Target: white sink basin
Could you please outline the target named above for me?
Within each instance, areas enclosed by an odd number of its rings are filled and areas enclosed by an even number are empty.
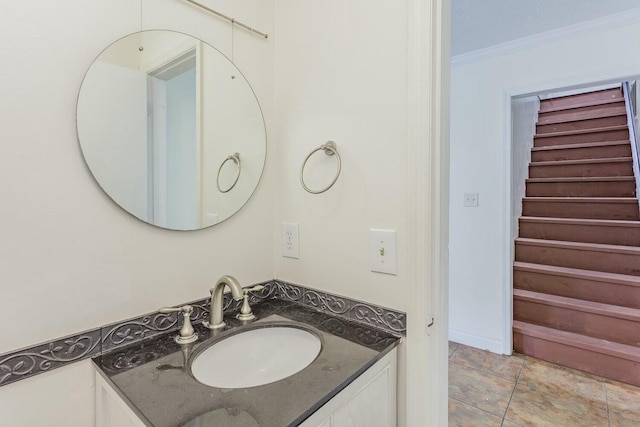
[[[321,341],[315,334],[299,328],[286,326],[276,326],[253,329],[230,336],[214,344],[196,356],[191,365],[191,372],[198,381],[207,385],[220,388],[240,388],[253,387],[270,383],[286,378],[302,370],[314,361],[321,349]]]

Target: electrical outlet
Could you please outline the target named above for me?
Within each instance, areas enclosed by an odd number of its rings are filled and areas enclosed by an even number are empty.
[[[478,193],[464,193],[464,207],[478,207]]]
[[[282,223],[282,256],[292,258],[299,259],[299,225],[296,223]]]
[[[396,231],[392,230],[370,229],[370,245],[371,267],[371,271],[388,274],[397,275],[397,258]]]

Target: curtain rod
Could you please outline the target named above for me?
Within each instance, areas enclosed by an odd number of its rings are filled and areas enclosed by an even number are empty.
[[[264,38],[268,38],[268,34],[264,33],[253,28],[239,21],[234,18],[230,17],[210,8],[199,3],[193,0],[186,0],[186,1],[207,11],[214,14],[219,17],[224,19],[247,30]]]

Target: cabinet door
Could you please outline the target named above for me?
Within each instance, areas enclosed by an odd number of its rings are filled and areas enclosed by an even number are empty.
[[[361,375],[353,382],[301,424],[300,427],[396,427],[396,349],[393,350]]]
[[[390,393],[390,390],[395,389],[395,375],[392,374],[389,364],[383,370],[364,387],[348,402],[343,406],[337,409],[333,415],[333,425],[337,427],[369,427],[373,426],[386,427],[392,427],[396,425],[396,410],[395,393]]]
[[[96,385],[96,427],[145,427],[145,425],[112,388],[102,377],[98,372],[95,373]]]
[[[333,427],[332,418],[328,418],[321,424],[317,427]]]

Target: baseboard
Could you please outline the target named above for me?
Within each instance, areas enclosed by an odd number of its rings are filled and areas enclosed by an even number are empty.
[[[476,348],[490,351],[491,352],[499,354],[511,354],[512,351],[506,352],[504,348],[505,344],[501,341],[493,340],[468,334],[460,331],[449,329],[449,340],[457,343],[462,344]]]

